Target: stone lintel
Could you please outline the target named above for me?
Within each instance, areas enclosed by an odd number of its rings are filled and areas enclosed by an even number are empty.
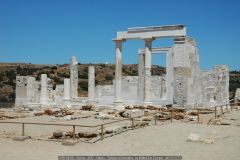
[[[125,42],[126,40],[127,39],[119,38],[115,38],[117,39],[112,39],[112,41],[116,42],[114,43],[121,42]]]
[[[172,25],[160,26],[156,26],[140,27],[128,28],[128,33],[144,32],[148,32],[159,31],[164,31],[168,30],[166,31],[173,30],[181,30],[185,28],[185,25],[181,25],[183,24],[179,25]]]
[[[152,54],[161,53],[165,53],[170,52],[168,51],[172,49],[172,47],[160,47],[158,48],[152,48]],[[140,48],[139,50],[138,48],[138,53],[141,54],[145,54],[145,49],[144,48]]]
[[[182,37],[186,36],[186,27],[183,25],[177,25],[175,26],[167,26],[149,27],[142,27],[132,28],[128,29],[128,31],[117,32],[117,39],[127,39],[125,40],[132,39],[142,39],[150,37],[155,38],[166,38],[170,37],[171,38],[178,37]]]

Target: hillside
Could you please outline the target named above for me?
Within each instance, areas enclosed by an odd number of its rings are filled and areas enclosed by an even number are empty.
[[[40,80],[40,74],[46,74],[52,79],[52,83],[54,87],[58,84],[63,84],[63,79],[71,77],[70,76],[69,64],[59,65],[44,65],[17,63],[0,63],[0,102],[13,102],[15,98],[15,82],[16,76],[26,76],[28,75],[36,77],[36,80]],[[111,64],[80,64],[79,62],[78,68],[79,72],[78,77],[79,75],[79,96],[86,96],[88,88],[88,65],[95,65],[95,70],[96,80],[95,78],[96,85],[104,85],[111,84],[115,74],[115,65]],[[138,68],[137,64],[132,64],[130,65],[123,65],[123,76],[138,76]],[[165,72],[165,68],[154,65],[152,71],[152,75],[160,75]]]
[[[58,65],[40,65],[36,64],[14,63],[0,63],[0,102],[14,102],[15,96],[15,80],[17,75],[21,76],[25,76],[30,75],[36,77],[36,80],[40,80],[40,74],[46,74],[52,79],[52,83],[54,87],[58,84],[63,84],[63,78],[69,78],[70,75],[69,66],[68,64]],[[95,65],[96,79],[96,85],[104,85],[111,84],[114,78],[115,70],[115,65],[111,64],[80,64],[80,62],[78,66],[79,72],[79,96],[86,96],[88,87],[88,65]],[[230,98],[233,98],[236,88],[240,88],[240,71],[230,71]],[[138,72],[138,68],[137,64],[132,64],[128,65],[123,65],[123,76],[137,76]],[[160,75],[165,72],[165,68],[158,66],[154,65],[152,71],[152,75]]]

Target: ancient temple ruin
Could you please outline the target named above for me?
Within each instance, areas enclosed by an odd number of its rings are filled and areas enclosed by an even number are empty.
[[[121,32],[117,32],[117,36],[114,40],[116,47],[116,59],[115,78],[112,85],[99,85],[95,86],[95,71],[94,66],[90,66],[88,72],[88,97],[78,97],[78,63],[76,57],[71,57],[70,70],[70,79],[66,78],[63,85],[57,85],[55,90],[51,85],[51,80],[47,78],[46,74],[41,74],[41,82],[36,81],[34,77],[16,76],[16,97],[15,106],[53,106],[58,107],[64,104],[69,106],[76,105],[80,106],[87,103],[99,105],[108,105],[118,107],[131,104],[156,105],[167,105],[186,108],[197,107],[210,107],[219,104],[224,104],[228,105],[229,93],[229,70],[227,65],[215,65],[212,70],[202,71],[199,64],[199,57],[197,45],[195,40],[186,35],[186,25],[174,25],[172,26],[140,27],[136,28],[130,28],[126,31]],[[138,76],[122,76],[122,44],[129,40],[142,40],[146,44],[135,53],[138,54]],[[166,54],[166,74],[161,76],[151,76],[152,58],[152,54]],[[152,48],[152,42],[163,38],[172,38],[174,42],[173,46]]]

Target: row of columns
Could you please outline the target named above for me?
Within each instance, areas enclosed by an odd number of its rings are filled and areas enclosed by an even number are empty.
[[[46,74],[41,74],[41,86],[40,99],[40,103],[43,105],[47,105],[49,104],[49,100],[48,85],[48,79]],[[69,78],[65,78],[64,81],[64,87],[63,100],[66,104],[67,103],[71,100],[71,93],[70,84],[70,80]]]
[[[88,71],[88,102],[91,103],[95,102],[95,70],[94,66],[89,66]],[[40,103],[43,105],[48,105],[49,103],[48,85],[48,79],[46,74],[41,74],[41,88]],[[71,93],[72,91],[71,86],[71,82],[70,78],[64,78],[64,87],[63,96],[63,100],[65,104],[69,104],[71,100]]]
[[[163,86],[161,83],[160,96],[161,100],[165,101],[165,103],[172,104],[173,94],[172,96],[173,90],[172,86],[173,78],[173,68],[172,64],[173,52],[172,48],[168,47],[169,48],[158,48],[152,49],[151,53],[154,54],[162,54],[162,53],[166,54],[166,93],[164,98],[163,96],[164,92],[163,91]],[[138,63],[138,93],[137,91],[138,102],[140,102],[144,100],[144,86],[145,66],[145,50],[144,48],[144,53],[142,49],[141,49],[139,51],[138,58],[139,62]],[[163,82],[163,77],[161,77],[161,82]]]
[[[139,55],[142,56],[140,62],[143,58],[145,63],[144,68],[144,72],[143,72],[143,68],[140,69],[142,72],[141,74],[144,74],[144,79],[145,80],[141,79],[141,83],[138,85],[144,85],[144,94],[138,96],[144,97],[144,103],[151,103],[151,96],[150,92],[151,82],[151,68],[152,62],[151,58],[152,54],[152,41],[155,39],[151,38],[146,38],[145,40],[144,38],[145,44],[145,55]],[[115,78],[115,104],[117,105],[122,103],[122,43],[126,40],[120,39],[116,39],[118,40],[114,40],[114,41],[116,45],[116,59]],[[137,88],[141,88],[143,87],[139,87]]]
[[[95,70],[94,66],[89,66],[88,71],[88,102],[91,103],[95,102]],[[64,88],[63,101],[67,102],[66,103],[70,101],[71,99],[71,85],[70,80],[69,78],[65,78],[64,81]]]

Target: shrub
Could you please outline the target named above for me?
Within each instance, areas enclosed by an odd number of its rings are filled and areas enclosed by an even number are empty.
[[[0,72],[0,81],[3,81],[5,76],[5,73],[4,72]]]
[[[88,82],[84,81],[82,81],[79,83],[80,87],[81,88],[85,91],[89,90],[88,89]]]
[[[0,102],[7,102],[8,100],[6,97],[2,96],[0,96]]]
[[[6,82],[4,83],[7,84],[11,86],[15,86],[15,83],[13,79],[10,79]]]
[[[57,66],[53,66],[52,68],[51,66],[51,70],[57,70]]]
[[[106,64],[100,64],[98,65],[102,67],[102,68],[106,67]]]
[[[50,74],[54,74],[55,73],[54,70],[49,71]]]
[[[28,75],[33,75],[33,73],[37,71],[37,68],[28,68]]]
[[[8,79],[15,79],[16,78],[16,74],[14,70],[9,70],[11,71],[6,71],[5,73],[7,78],[8,76]]]
[[[62,84],[63,83],[63,79],[62,79],[58,77],[53,77],[53,81],[57,84]]]
[[[65,78],[69,78],[71,76],[67,73],[58,73],[58,76],[61,77]]]
[[[15,93],[13,92],[9,94],[8,98],[13,99],[15,99]]]
[[[83,72],[79,74],[79,78],[86,79],[88,79],[88,73],[87,72]]]
[[[106,81],[107,80],[113,80],[114,77],[112,76],[114,75],[108,74],[105,76]]]

